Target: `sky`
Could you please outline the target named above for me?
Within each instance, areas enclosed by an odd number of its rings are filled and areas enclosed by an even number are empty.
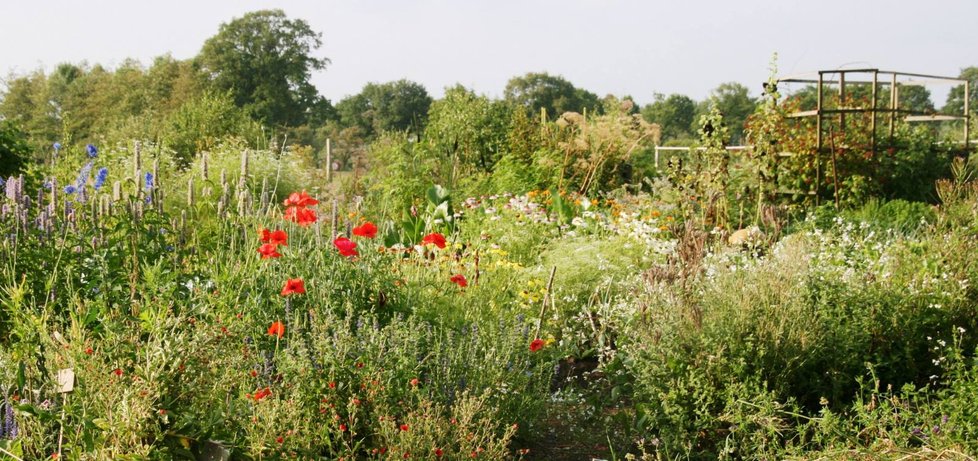
[[[445,87],[460,83],[480,93],[500,97],[509,79],[532,71],[561,75],[576,86],[599,94],[631,95],[638,103],[650,103],[655,93],[682,93],[700,101],[721,83],[733,81],[743,83],[757,96],[768,76],[772,54],[777,52],[780,75],[827,69],[865,67],[957,77],[962,68],[978,64],[978,0],[937,0],[926,2],[859,0],[726,0],[706,1],[684,0],[485,0],[301,0],[279,1],[241,0],[192,0],[144,1],[122,0],[0,0],[0,76],[23,74],[39,69],[49,71],[60,62],[101,64],[113,67],[130,57],[148,65],[154,57],[168,53],[179,60],[196,56],[205,40],[217,33],[220,25],[253,10],[280,8],[290,17],[303,19],[323,35],[323,46],[315,53],[332,61],[325,70],[314,73],[312,81],[323,95],[335,102],[360,91],[366,83],[407,79],[423,84],[434,97],[442,95]],[[937,107],[942,105],[949,86],[930,86]]]

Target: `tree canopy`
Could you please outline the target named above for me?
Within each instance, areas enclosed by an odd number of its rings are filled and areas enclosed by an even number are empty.
[[[329,61],[312,55],[322,44],[321,33],[314,32],[305,20],[287,18],[283,11],[275,9],[252,12],[221,25],[218,33],[206,41],[196,60],[215,87],[221,91],[229,91],[237,105],[245,108],[258,119],[269,124],[281,126],[295,126],[324,117],[328,110],[328,102],[323,99],[310,81],[312,71],[323,69]]]
[[[373,137],[385,131],[405,131],[415,134],[419,134],[424,125],[432,99],[425,88],[420,84],[403,79],[382,84],[368,83],[359,94],[345,98],[335,106],[344,127],[357,127],[368,137]]]
[[[529,73],[523,76],[514,77],[508,81],[503,94],[507,100],[538,113],[542,107],[546,110],[549,118],[553,119],[565,112],[582,112],[586,109],[591,110],[597,110],[601,108],[601,100],[595,94],[585,90],[576,88],[573,84],[560,76],[552,76],[546,73]]]

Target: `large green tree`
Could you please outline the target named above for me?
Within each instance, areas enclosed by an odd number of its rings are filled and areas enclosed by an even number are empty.
[[[312,55],[322,44],[321,33],[315,32],[304,19],[288,19],[283,11],[278,9],[252,12],[221,25],[217,34],[206,41],[196,60],[220,92],[229,91],[237,105],[245,108],[258,119],[276,126],[296,126],[325,116],[328,111],[328,102],[324,100],[310,82],[312,71],[323,69],[329,61]]]
[[[577,88],[570,82],[560,76],[553,76],[546,73],[530,73],[510,79],[505,88],[504,93],[505,99],[517,105],[524,107],[538,114],[541,108],[545,109],[549,118],[553,119],[566,112],[599,111],[602,106],[601,99],[595,94],[585,90]]]
[[[423,127],[432,100],[425,88],[419,84],[404,79],[380,84],[368,83],[359,94],[342,99],[336,106],[342,124],[346,127],[358,127],[368,137],[373,137],[385,131],[406,131],[412,134],[419,134]]]
[[[742,84],[734,82],[728,82],[720,85],[711,92],[710,98],[714,103],[716,108],[723,114],[724,120],[730,130],[730,142],[737,144],[742,143],[744,124],[747,117],[754,113],[756,106],[756,100],[750,96],[748,88]],[[709,111],[709,105],[704,105],[704,114]]]
[[[690,128],[693,124],[697,109],[695,101],[687,96],[679,94],[673,94],[666,96],[660,93],[655,93],[653,102],[645,106],[641,111],[643,118],[650,122],[659,124],[661,129],[663,141],[679,139],[692,139]]]
[[[962,69],[958,77],[969,81],[969,110],[973,113],[978,111],[978,67],[973,66]],[[959,115],[963,113],[964,105],[964,85],[962,84],[951,89],[948,95],[947,100],[941,111],[947,114],[954,114]]]

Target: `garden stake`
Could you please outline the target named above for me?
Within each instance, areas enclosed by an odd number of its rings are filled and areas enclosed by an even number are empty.
[[[540,312],[539,316],[540,318],[534,335],[534,339],[538,339],[542,325],[544,321],[544,316],[546,309],[548,301],[550,300],[552,287],[557,267],[553,265],[547,286],[546,292],[542,303]]]

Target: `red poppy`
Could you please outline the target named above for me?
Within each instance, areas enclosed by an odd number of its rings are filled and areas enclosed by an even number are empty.
[[[288,234],[283,230],[276,230],[269,233],[267,243],[275,245],[280,245],[287,246]]]
[[[422,238],[421,244],[424,245],[432,244],[436,246],[441,249],[444,249],[446,245],[446,239],[442,234],[438,233],[431,233]]]
[[[289,207],[304,207],[318,204],[318,201],[307,194],[306,191],[303,191],[298,193],[294,192],[283,202],[284,206]]]
[[[467,286],[467,279],[461,274],[455,274],[457,275],[453,275],[450,279],[451,282],[456,284],[460,287],[464,287],[463,288]]]
[[[349,239],[345,237],[339,237],[334,240],[334,246],[338,249],[340,254],[345,257],[357,256],[358,254],[357,249],[356,251],[357,244]]]
[[[92,355],[94,351],[93,350],[91,347],[89,347],[83,352],[88,355]]]
[[[270,230],[262,228],[259,233],[261,242],[265,243],[269,243],[270,241],[271,231],[268,231]]]
[[[317,219],[316,212],[312,209],[301,207],[289,207],[286,211],[284,217],[287,220],[295,222],[301,226],[307,226],[315,223]]]
[[[352,229],[353,235],[372,239],[376,237],[378,229],[373,223],[369,221],[365,223]]]
[[[113,370],[111,372],[117,376],[122,376],[123,372],[120,368],[117,368]]]
[[[328,387],[331,389],[335,389],[336,387],[336,383],[332,381],[328,383]]]
[[[277,245],[269,243],[266,243],[261,245],[257,251],[262,255],[262,259],[276,258],[281,257],[281,254],[277,252]]]
[[[346,425],[341,423],[339,426],[339,429],[342,431],[340,432],[345,432],[347,431],[347,427]]]
[[[438,457],[442,457],[443,455],[443,450],[439,448],[436,448],[434,451],[435,456]]]
[[[409,383],[412,387],[416,387],[419,383],[419,382],[418,378],[412,378],[409,382]]]
[[[276,442],[280,444],[284,443],[284,438],[281,436],[280,436],[276,438]]]
[[[257,402],[271,395],[272,393],[269,387],[265,387],[267,388],[257,390],[251,397]]]
[[[303,294],[306,292],[304,287],[304,283],[302,279],[299,278],[295,279],[288,279],[285,283],[281,293],[282,296],[287,296],[293,294]]]
[[[276,321],[272,323],[267,332],[271,336],[276,336],[280,338],[285,334],[285,328],[284,324],[280,321]]]
[[[409,430],[409,426],[406,424],[401,424],[399,427],[401,431],[405,431],[405,432]]]
[[[531,352],[536,352],[542,349],[545,345],[545,344],[544,340],[538,338],[533,340],[530,344],[529,348]]]

